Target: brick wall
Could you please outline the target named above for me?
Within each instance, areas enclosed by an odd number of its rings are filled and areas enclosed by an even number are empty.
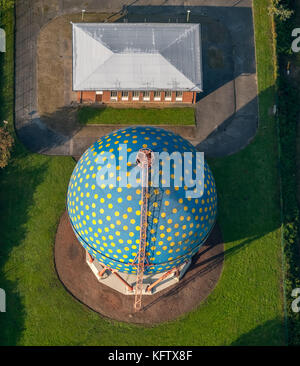
[[[154,93],[152,90],[150,93],[150,101],[148,102],[155,103],[163,103],[161,102],[170,103],[195,103],[196,97],[196,92],[188,92],[190,91],[183,92],[182,101],[176,101],[176,93],[174,90],[172,93],[172,97],[171,101],[165,101],[165,93],[163,90],[161,93],[161,100],[159,101],[154,100]],[[96,102],[96,91],[83,91],[81,92],[77,92],[77,99],[78,103],[82,102],[83,103],[92,103]],[[143,94],[144,93],[140,92],[139,101],[133,100],[132,101],[133,93],[131,90],[128,96],[128,100],[122,100],[122,92],[118,91],[117,95],[117,99],[116,103],[126,103],[130,102],[132,103],[147,102],[143,100]],[[97,96],[102,102],[107,103],[113,102],[111,99],[111,91],[103,91],[102,95]]]

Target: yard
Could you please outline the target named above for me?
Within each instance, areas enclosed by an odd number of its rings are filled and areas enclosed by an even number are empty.
[[[80,124],[116,124],[133,125],[137,124],[154,125],[195,125],[195,111],[193,107],[181,108],[117,108],[109,107],[103,108],[83,107],[78,110],[78,119]]]
[[[274,72],[271,22],[267,14],[268,0],[254,0],[254,7],[259,90],[260,124],[256,138],[247,148],[232,156],[209,161],[217,184],[219,200],[219,220],[225,241],[225,268],[217,287],[205,302],[192,312],[173,322],[149,328],[114,322],[103,318],[76,301],[63,287],[56,275],[53,259],[53,246],[58,221],[65,208],[65,198],[68,181],[75,163],[68,157],[50,157],[28,153],[17,140],[11,162],[0,174],[1,187],[0,198],[1,212],[0,287],[7,291],[7,313],[0,313],[0,345],[162,345],[285,345],[284,335],[280,233],[280,219],[277,165],[277,136],[275,121],[268,111],[274,103]],[[5,55],[5,63],[1,65],[1,74],[4,74],[5,85],[1,85],[1,119],[7,119],[13,127],[13,66],[11,62],[13,55],[13,12],[9,11],[4,18],[4,27],[9,35],[8,51]]]

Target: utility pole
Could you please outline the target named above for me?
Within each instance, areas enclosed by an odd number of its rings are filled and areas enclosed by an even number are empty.
[[[84,15],[86,11],[85,9],[82,9],[81,14],[82,12],[82,22],[84,19]]]

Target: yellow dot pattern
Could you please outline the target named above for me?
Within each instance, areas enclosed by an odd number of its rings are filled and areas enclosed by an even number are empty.
[[[123,179],[120,173],[123,157],[118,155],[121,150],[121,144],[127,144],[127,151],[122,152],[128,156],[142,147],[149,148],[153,151],[158,152],[166,151],[170,154],[179,151],[183,159],[183,152],[192,152],[194,161],[188,162],[184,161],[184,169],[194,173],[200,162],[196,157],[196,149],[187,141],[175,134],[159,128],[138,126],[117,131],[101,138],[92,145],[82,156],[78,162],[72,174],[68,189],[67,200],[68,212],[73,229],[78,240],[91,255],[112,268],[127,273],[136,273],[136,268],[133,264],[136,258],[139,246],[141,203],[141,187],[129,183],[119,188],[117,179],[115,185],[102,183],[103,179],[101,171],[106,170],[106,177],[111,166],[116,165],[116,174]],[[157,273],[166,271],[181,264],[195,254],[206,239],[215,222],[217,211],[217,196],[215,184],[212,174],[206,162],[204,164],[204,179],[200,198],[186,198],[187,186],[176,187],[172,170],[175,164],[171,162],[170,186],[164,187],[164,164],[159,164],[159,173],[160,179],[158,187],[149,186],[148,205],[148,223],[146,252],[150,265],[146,267],[147,273]],[[128,177],[134,172],[135,164],[127,164]],[[107,159],[103,159],[105,163],[99,164],[99,159],[105,152],[109,152]]]

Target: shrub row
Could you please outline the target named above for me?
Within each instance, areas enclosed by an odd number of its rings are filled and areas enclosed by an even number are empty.
[[[295,13],[283,21],[278,15],[274,14],[276,29],[277,52],[278,66],[277,83],[278,105],[278,118],[280,153],[280,162],[279,166],[281,179],[282,193],[283,242],[285,261],[285,277],[288,331],[288,343],[291,345],[300,345],[300,313],[296,313],[292,311],[292,302],[294,299],[291,295],[293,288],[300,288],[300,249],[299,212],[299,208],[297,200],[297,176],[296,172],[297,162],[297,125],[300,110],[299,105],[300,91],[297,86],[293,86],[286,73],[286,65],[291,53],[291,37],[292,29],[295,28]],[[284,10],[291,10],[295,9],[295,4],[294,0],[277,0],[275,5]]]

